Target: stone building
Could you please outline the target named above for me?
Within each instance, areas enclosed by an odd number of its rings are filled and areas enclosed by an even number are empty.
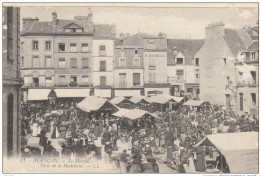
[[[225,25],[221,22],[208,25],[205,29],[205,41],[202,47],[196,54],[194,58],[198,58],[200,63],[199,65],[200,77],[200,99],[204,101],[208,101],[213,104],[224,105],[227,110],[235,109],[237,99],[236,94],[236,72],[235,61],[240,51],[245,50],[252,41],[251,38],[245,30],[241,29],[233,29],[225,28]]]
[[[259,42],[258,40],[254,40],[243,52],[242,50],[239,57],[238,55],[237,67],[236,65],[237,71],[237,80],[236,85],[237,99],[236,108],[237,112],[242,113],[242,114],[246,112],[249,114],[253,115],[257,115],[258,114],[259,102],[259,96],[258,92],[259,84],[258,80],[259,70]]]
[[[196,52],[200,49],[204,42],[204,40],[184,39],[168,39],[167,42],[168,51],[167,52],[167,65],[168,81],[171,85],[171,89],[170,91],[171,95],[176,96],[180,96],[182,93],[182,96],[186,95],[192,97],[197,97],[199,93],[199,58],[194,58]]]
[[[3,9],[3,31],[2,29],[3,35],[2,45],[3,53],[2,57],[3,79],[3,90],[2,113],[2,137],[3,157],[18,157],[20,153],[20,102],[21,104],[20,90],[22,83],[20,76],[20,14],[20,8],[16,7],[8,7],[4,6]]]

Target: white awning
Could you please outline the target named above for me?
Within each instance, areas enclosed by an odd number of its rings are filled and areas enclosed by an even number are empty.
[[[29,89],[28,92],[28,101],[39,100],[48,100],[48,96],[51,90],[49,89]]]
[[[111,97],[111,89],[95,89],[94,91],[94,95],[98,97],[109,98]]]
[[[115,90],[115,96],[120,96],[129,97],[136,96],[140,96],[141,92],[141,90]]]
[[[203,140],[196,144],[195,147],[201,146],[214,145],[225,157],[231,173],[258,173],[258,132],[242,132],[238,133],[215,134],[206,136]]]
[[[81,97],[88,97],[90,94],[90,89],[55,89],[55,91],[57,95],[58,98],[69,98],[76,97],[74,98]]]

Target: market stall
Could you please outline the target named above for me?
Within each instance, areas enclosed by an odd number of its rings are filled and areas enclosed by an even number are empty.
[[[229,167],[230,173],[249,173],[254,174],[258,173],[258,132],[242,132],[238,133],[234,133],[216,134],[206,136],[205,138],[195,145],[195,147],[202,146],[213,146],[224,156]]]
[[[126,98],[122,97],[116,97],[112,99],[111,98],[110,102],[116,105],[121,108],[132,109],[135,107],[135,103],[134,103],[130,100]]]
[[[197,110],[197,111],[201,109],[201,108],[210,109],[210,103],[206,101],[196,100],[189,100],[182,105],[187,106],[189,106],[191,110],[192,109],[193,110]]]
[[[150,105],[151,104],[147,101],[147,97],[143,96],[134,96],[129,100],[132,101],[134,103],[135,103],[136,108],[142,109],[144,110],[148,110]]]

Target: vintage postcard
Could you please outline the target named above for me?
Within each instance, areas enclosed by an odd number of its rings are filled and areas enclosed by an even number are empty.
[[[2,82],[2,145],[3,173],[148,173],[225,174],[229,173],[242,174],[257,174],[259,163],[258,133],[259,129],[259,96],[258,92],[259,58],[259,34],[258,3],[42,3],[12,3],[4,2],[2,6]]]

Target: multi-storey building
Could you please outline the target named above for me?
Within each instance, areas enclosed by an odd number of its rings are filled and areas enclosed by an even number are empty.
[[[94,92],[95,96],[105,97],[109,97],[108,98],[112,96],[113,79],[114,59],[114,42],[116,35],[116,27],[115,25],[109,26],[111,25],[106,25],[100,24],[102,25],[94,25],[94,33],[92,57],[93,63],[92,73],[93,79],[93,86],[95,87],[95,91]]]
[[[129,97],[134,96],[140,96],[144,91],[144,83],[143,78],[144,64],[143,57],[144,53],[143,44],[143,36],[147,34],[138,33],[138,34],[131,36],[124,36],[124,34],[120,34],[120,41],[117,42],[115,50],[114,71],[114,90],[115,96],[125,96]]]
[[[188,96],[197,97],[199,92],[199,58],[194,58],[196,52],[200,49],[204,42],[204,40],[177,39],[168,39],[167,42],[168,49],[167,54],[167,61],[168,59],[167,65],[168,81],[171,85],[171,89],[170,93],[174,96],[184,96],[184,94]]]
[[[208,25],[205,30],[205,41],[202,47],[196,54],[194,58],[199,58],[200,84],[200,100],[208,101],[213,104],[224,105],[227,110],[235,109],[236,99],[236,76],[235,59],[240,51],[245,50],[252,41],[250,37],[246,31],[242,29],[231,29],[225,28],[223,22]]]
[[[18,157],[20,152],[20,115],[20,103],[21,105],[20,89],[22,85],[22,82],[20,78],[20,15],[20,9],[17,7],[11,7],[3,6],[3,31],[3,38],[2,42],[3,52],[2,64],[3,72],[3,91],[2,114],[2,137],[3,157],[4,159],[12,157]],[[4,168],[6,167],[4,163]]]
[[[92,85],[92,77],[91,73],[92,65],[92,56],[93,34],[94,30],[93,25],[93,15],[91,12],[86,16],[75,16],[73,20],[62,20],[57,18],[57,13],[53,12],[52,15],[52,22],[40,22],[38,18],[33,19],[31,18],[27,18],[23,19],[23,31],[21,39],[21,65],[22,75],[24,79],[24,84],[23,89],[25,93],[25,100],[28,92],[29,100],[38,100],[40,96],[38,97],[32,96],[29,94],[43,94],[43,90],[48,92],[51,88],[55,88],[58,98],[66,96],[66,94],[71,97],[76,96],[80,96],[84,97],[88,96]],[[47,100],[45,95],[42,99]],[[73,89],[75,91],[70,91],[69,89]],[[82,95],[81,95],[77,92],[82,92]]]
[[[143,38],[144,54],[144,81],[145,95],[149,96],[150,95],[158,95],[156,94],[169,95],[170,93],[170,85],[168,84],[167,75],[167,39],[165,34],[159,33],[159,35],[155,37],[147,37]]]
[[[246,50],[242,51],[240,56],[238,57],[237,70],[237,74],[236,91],[237,95],[236,111],[240,113],[242,113],[246,112],[252,115],[257,115],[259,106],[258,89],[259,88],[258,84],[259,56],[259,42],[258,40],[254,40],[247,48]]]

